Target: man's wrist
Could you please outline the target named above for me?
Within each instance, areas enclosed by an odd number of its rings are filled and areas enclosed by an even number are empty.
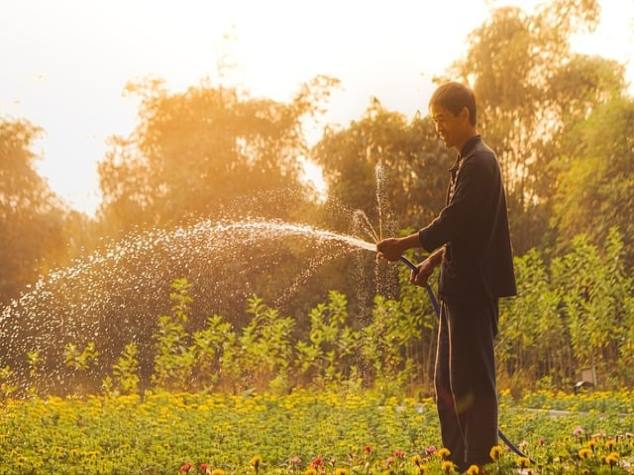
[[[444,252],[444,246],[436,250],[432,255],[431,253],[430,259],[434,265],[438,265],[441,263]]]
[[[417,233],[415,233],[403,238],[399,238],[399,243],[401,254],[408,250],[413,248],[420,247],[420,244]]]

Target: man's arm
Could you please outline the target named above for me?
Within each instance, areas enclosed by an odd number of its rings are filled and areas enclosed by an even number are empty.
[[[491,177],[485,163],[474,161],[473,159],[464,163],[459,173],[454,194],[451,201],[430,224],[418,232],[419,245],[430,252],[458,236],[468,232],[467,225],[481,209],[482,203],[487,195],[487,191],[490,187]]]
[[[437,266],[440,265],[443,256],[445,251],[445,246],[441,247],[435,251],[427,258],[433,266]]]
[[[397,261],[406,250],[413,248],[421,247],[421,243],[419,239],[419,231],[403,238],[391,238],[383,240],[377,244],[377,250],[379,257],[383,257],[391,261]],[[439,265],[444,254],[445,248],[443,245],[442,247],[436,250],[426,259],[435,265]]]
[[[467,225],[477,212],[491,182],[491,178],[485,164],[472,159],[464,163],[458,175],[454,194],[451,201],[429,225],[419,231],[404,238],[392,238],[383,240],[376,245],[379,256],[395,262],[407,249],[422,247],[430,253],[456,237],[467,232]]]
[[[412,270],[410,278],[410,282],[416,285],[423,287],[427,286],[429,277],[432,275],[434,269],[440,265],[445,251],[446,246],[442,246],[415,267],[417,267],[417,271]]]

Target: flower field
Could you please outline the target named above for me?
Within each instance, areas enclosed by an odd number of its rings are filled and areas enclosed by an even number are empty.
[[[440,444],[437,417],[433,400],[427,399],[386,397],[376,392],[329,389],[322,391],[300,390],[281,396],[268,393],[247,394],[147,392],[142,399],[139,395],[109,397],[103,396],[10,400],[0,407],[0,474],[89,474],[106,473],[129,474],[222,474],[277,473],[380,474],[455,473]],[[500,399],[500,426],[536,463],[518,457],[503,447],[493,450],[497,461],[486,469],[490,473],[634,473],[634,393],[630,391],[576,395],[543,391],[529,394],[514,402],[507,393]],[[474,467],[470,473],[483,472]]]

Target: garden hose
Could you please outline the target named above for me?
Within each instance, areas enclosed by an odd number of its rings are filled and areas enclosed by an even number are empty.
[[[528,459],[531,463],[535,464],[535,461],[522,452],[518,447],[514,445],[498,427],[498,435],[509,449],[517,455]],[[440,309],[438,301],[429,283],[425,283],[425,288],[437,317],[440,318]],[[405,257],[401,256],[399,260],[415,273],[418,273],[418,267]]]

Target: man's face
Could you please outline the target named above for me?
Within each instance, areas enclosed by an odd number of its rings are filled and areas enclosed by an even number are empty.
[[[447,109],[437,104],[432,104],[430,110],[437,134],[441,137],[447,147],[450,148],[459,145],[460,139],[464,133],[464,114],[469,112],[465,109],[460,113],[455,115]]]

